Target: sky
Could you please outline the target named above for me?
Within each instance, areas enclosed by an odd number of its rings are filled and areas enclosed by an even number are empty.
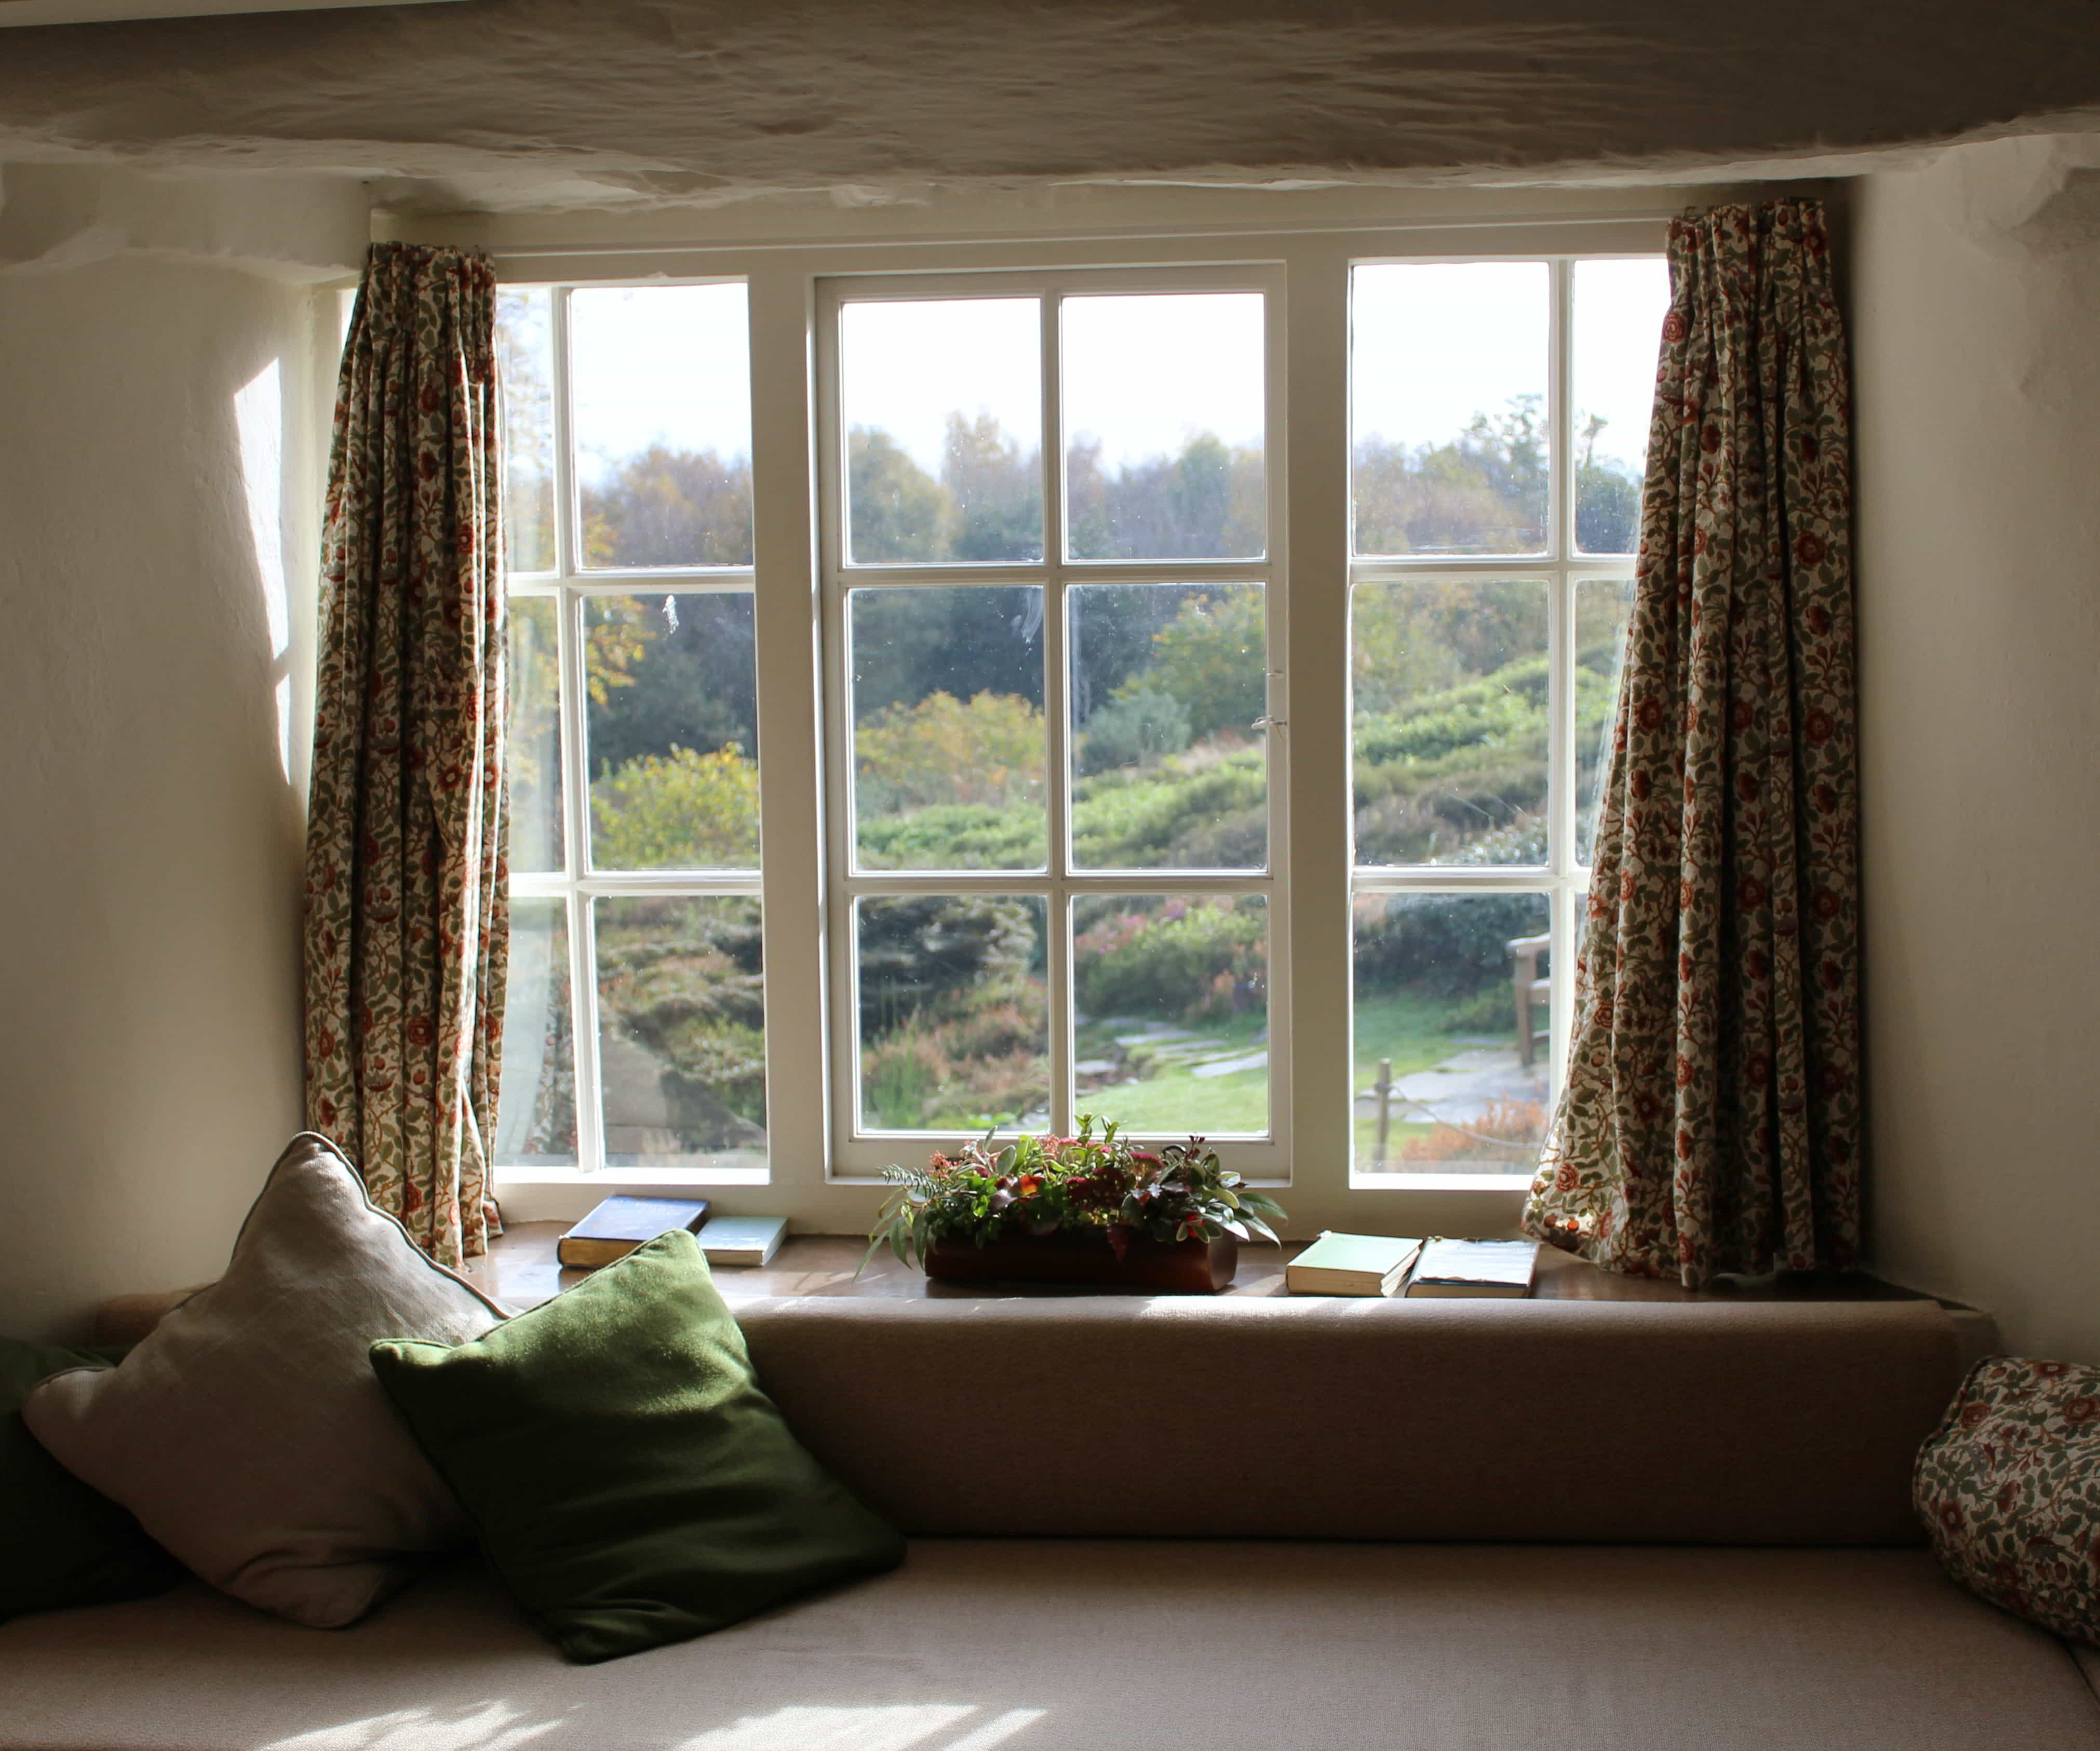
[[[1546,392],[1550,276],[1542,262],[1374,265],[1357,268],[1352,319],[1354,434],[1420,445],[1454,437],[1476,412],[1499,413],[1515,395]],[[1207,430],[1234,444],[1259,445],[1263,424],[1261,294],[1250,292],[1069,297],[1063,304],[1061,346],[1068,434],[1098,438],[1110,466],[1179,451],[1189,437]],[[584,478],[592,479],[654,441],[726,455],[749,454],[749,386],[743,286],[730,284],[580,289],[571,296],[572,413]],[[1032,298],[991,298],[851,302],[842,315],[842,404],[847,422],[885,427],[929,473],[937,473],[948,412],[992,413],[1016,435],[1040,430],[1041,369],[1037,306]],[[1657,258],[1576,264],[1573,338],[1575,408],[1606,418],[1597,452],[1639,474],[1668,277]]]

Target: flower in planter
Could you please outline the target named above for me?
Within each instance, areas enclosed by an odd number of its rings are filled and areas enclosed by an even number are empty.
[[[1222,1165],[1215,1150],[1200,1136],[1151,1150],[1136,1149],[1118,1136],[1118,1125],[1083,1114],[1076,1136],[1022,1136],[995,1149],[991,1131],[953,1156],[936,1153],[920,1171],[892,1166],[884,1175],[897,1187],[871,1232],[870,1255],[886,1243],[901,1261],[923,1264],[929,1248],[939,1242],[967,1241],[978,1246],[1020,1235],[1045,1237],[1063,1232],[1100,1234],[1119,1259],[1136,1234],[1167,1244],[1220,1238],[1277,1240],[1272,1223],[1283,1220],[1282,1207]]]

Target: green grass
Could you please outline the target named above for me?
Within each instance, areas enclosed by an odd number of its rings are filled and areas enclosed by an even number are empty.
[[[1164,1135],[1260,1133],[1268,1125],[1268,1070],[1258,1066],[1213,1078],[1197,1078],[1189,1065],[1158,1059],[1141,1046],[1129,1050],[1130,1069],[1143,1078],[1134,1085],[1115,1086],[1079,1096],[1079,1109],[1115,1120],[1130,1131]],[[1252,1012],[1211,1024],[1185,1024],[1193,1036],[1218,1042],[1214,1056],[1238,1055],[1264,1046],[1265,1017]],[[1119,1030],[1094,1021],[1077,1030],[1078,1059],[1115,1056],[1114,1032],[1136,1032],[1127,1017]]]

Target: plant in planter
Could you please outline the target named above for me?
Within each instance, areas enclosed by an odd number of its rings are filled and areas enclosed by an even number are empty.
[[[885,1243],[903,1263],[920,1264],[931,1280],[1031,1281],[1210,1291],[1226,1286],[1236,1269],[1238,1242],[1258,1236],[1274,1242],[1282,1208],[1223,1165],[1202,1138],[1144,1150],[1118,1136],[1118,1126],[1083,1115],[1076,1136],[1022,1136],[995,1150],[990,1133],[952,1156],[936,1153],[924,1170],[891,1167],[884,1175],[898,1188],[884,1206],[871,1233],[870,1256]]]

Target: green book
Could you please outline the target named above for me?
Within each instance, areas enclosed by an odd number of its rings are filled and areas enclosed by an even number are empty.
[[[1423,1245],[1419,1238],[1355,1235],[1328,1231],[1286,1267],[1286,1286],[1290,1293],[1360,1296],[1391,1296],[1404,1279]]]

